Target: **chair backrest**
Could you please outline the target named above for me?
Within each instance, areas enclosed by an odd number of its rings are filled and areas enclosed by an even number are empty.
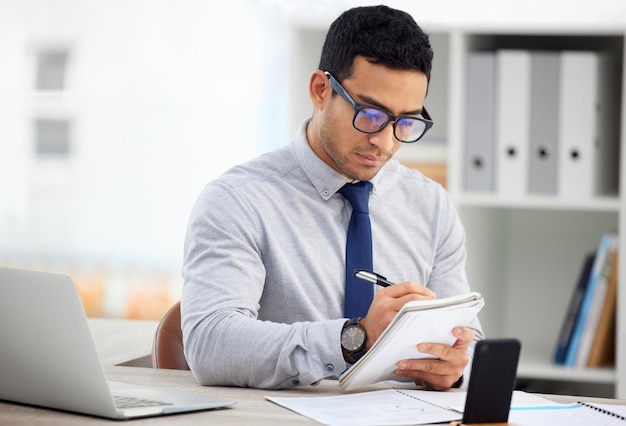
[[[189,370],[184,353],[183,347],[181,323],[180,301],[170,308],[160,321],[155,334],[152,351],[152,367],[157,368],[185,370]]]

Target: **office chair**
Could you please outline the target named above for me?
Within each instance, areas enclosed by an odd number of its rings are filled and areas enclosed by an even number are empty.
[[[161,320],[157,328],[154,339],[152,351],[152,364],[153,368],[188,370],[190,369],[188,365],[184,354],[182,336],[181,323],[180,302],[176,302],[166,313]]]

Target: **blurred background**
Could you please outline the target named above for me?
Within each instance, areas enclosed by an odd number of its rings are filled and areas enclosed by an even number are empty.
[[[288,143],[299,122],[310,114],[306,77],[316,68],[321,37],[332,20],[349,7],[379,2],[340,1],[236,0],[217,2],[202,0],[0,0],[0,266],[13,266],[67,273],[74,277],[89,316],[157,319],[178,299],[182,283],[180,271],[187,216],[202,186],[231,166]],[[621,0],[511,2],[470,0],[406,1],[385,2],[408,11],[427,31],[445,26],[505,25],[510,22],[581,26],[602,23],[626,26],[626,7]],[[401,157],[407,163],[420,163],[445,183],[446,143],[435,128],[429,139]],[[445,59],[435,48],[437,62],[428,101],[437,102],[437,72],[447,73]],[[434,105],[430,112],[440,110],[446,105]]]

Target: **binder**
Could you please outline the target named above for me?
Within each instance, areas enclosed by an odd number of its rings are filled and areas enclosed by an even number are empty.
[[[528,172],[529,176],[529,194],[557,195],[558,161],[559,157],[558,148],[559,139],[558,135],[559,105],[559,82],[560,52],[546,52],[538,51],[531,54],[531,96],[532,108],[530,114],[530,143]]]
[[[620,165],[620,139],[621,135],[620,124],[620,116],[618,112],[622,110],[621,91],[616,88],[621,87],[622,69],[614,55],[604,52],[599,55],[599,96],[600,102],[598,106],[599,132],[600,137],[596,142],[594,184],[594,195],[604,195],[617,196],[619,192]]]
[[[612,99],[616,91],[611,78],[611,67],[609,55],[585,51],[563,51],[561,55],[560,84],[560,121],[559,134],[561,147],[559,163],[558,192],[561,197],[571,199],[587,199],[597,195],[605,195],[617,192],[617,150],[618,143],[611,118],[615,103]]]
[[[497,166],[496,185],[498,193],[504,196],[517,197],[528,194],[528,151],[530,132],[531,59],[530,52],[525,50],[502,49],[496,52],[496,119],[496,162]]]
[[[467,73],[467,94],[466,139],[464,161],[464,190],[471,192],[493,192],[495,188],[495,157],[494,126],[495,80],[495,52],[490,52],[475,51],[468,54]]]

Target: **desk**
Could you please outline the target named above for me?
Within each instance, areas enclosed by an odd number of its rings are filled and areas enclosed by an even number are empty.
[[[89,319],[89,324],[100,359],[105,367],[112,366],[119,364],[145,356],[151,353],[152,344],[158,323],[157,321],[141,321],[117,319],[95,319]]]
[[[278,391],[224,387],[211,387],[199,386],[189,371],[169,370],[158,370],[150,368],[121,366],[117,364],[149,354],[151,350],[152,340],[157,323],[148,321],[133,321],[101,319],[90,319],[90,325],[96,345],[109,379],[117,381],[214,396],[233,400],[237,402],[233,408],[144,419],[132,420],[128,425],[161,424],[194,425],[202,423],[217,425],[319,425],[314,421],[267,401],[264,396],[321,396],[341,393],[337,387],[336,381],[324,381],[318,386],[309,386],[291,390]],[[0,424],[90,425],[95,424],[115,424],[114,421],[70,413],[4,402],[0,402]],[[581,399],[579,397],[544,395],[557,402],[571,402]],[[583,399],[608,403],[612,400],[592,398]]]

